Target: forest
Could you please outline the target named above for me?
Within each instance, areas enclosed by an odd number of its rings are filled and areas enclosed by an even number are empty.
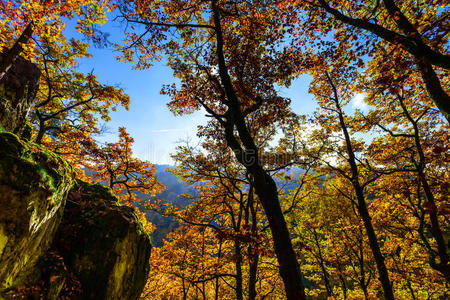
[[[100,184],[110,189],[124,206],[131,207],[146,233],[157,239],[151,250],[148,277],[135,299],[444,299],[450,298],[450,148],[449,143],[450,105],[450,1],[444,0],[75,0],[0,0],[0,82],[19,56],[35,65],[40,71],[38,86],[32,100],[24,133],[33,149],[46,149],[69,164],[77,181]],[[180,143],[170,155],[174,166],[164,171],[133,152],[135,141],[123,123],[114,142],[101,139],[115,110],[128,108],[133,102],[127,91],[114,83],[106,83],[95,71],[83,72],[77,67],[80,60],[91,57],[90,50],[96,47],[113,50],[118,61],[138,70],[150,69],[162,62],[172,70],[171,81],[160,87],[169,111],[179,118],[201,112],[208,121],[197,126],[198,144]],[[300,113],[292,108],[295,101],[281,92],[300,79],[308,78],[306,87],[317,108],[313,113]],[[115,24],[122,34],[112,41],[103,24]],[[79,287],[72,278],[63,282],[61,290],[76,291]],[[65,28],[72,25],[82,38],[68,37]],[[365,109],[353,107],[355,97],[364,100]],[[178,183],[166,188],[159,179],[165,176],[167,184],[177,178]],[[0,215],[0,256],[3,250],[1,220]],[[76,299],[69,295],[58,299]]]

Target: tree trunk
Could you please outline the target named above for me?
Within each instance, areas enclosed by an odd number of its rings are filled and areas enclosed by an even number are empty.
[[[257,271],[259,259],[259,255],[252,255],[252,253],[251,253],[252,249],[249,246],[249,255],[250,259],[249,265],[249,269],[248,290],[248,295],[249,293],[248,299],[251,300],[255,300],[257,295],[256,291],[257,275]]]
[[[347,152],[348,158],[347,160],[350,166],[351,172],[351,183],[355,191],[358,205],[357,206],[358,211],[362,220],[369,240],[369,244],[376,262],[379,278],[378,278],[382,285],[385,299],[390,300],[394,299],[391,283],[389,279],[389,275],[378,242],[371,220],[365,199],[363,188],[359,180],[359,172],[354,151],[353,151],[351,139],[344,119],[342,110],[339,102],[339,98],[337,90],[332,79],[328,73],[326,73],[327,78],[332,88],[334,96],[333,99],[334,100],[339,119],[339,123],[345,139],[345,144]]]
[[[239,241],[235,241],[235,252],[236,260],[235,264],[236,270],[236,285],[235,289],[236,293],[236,299],[239,300],[243,300],[243,284],[242,263],[242,258],[240,242]]]
[[[31,37],[34,31],[32,22],[30,22],[24,30],[21,35],[11,48],[12,49],[8,49],[0,62],[0,81],[12,66],[14,62],[23,50],[22,44],[26,44]]]
[[[259,260],[259,256],[257,249],[258,245],[253,246],[251,242],[248,248],[249,268],[248,288],[249,300],[255,300],[257,295],[256,291],[257,275],[258,266]],[[249,215],[251,215],[251,227],[252,237],[255,238],[257,237],[257,214],[256,209],[254,203],[254,194],[253,187],[250,183],[248,198],[248,203],[246,213],[246,223],[248,226],[249,220]]]
[[[217,276],[215,280],[215,300],[218,300],[219,298],[219,288],[220,290],[219,281],[219,276]],[[218,264],[220,260],[222,255],[222,242],[221,243],[220,241],[219,246],[218,252],[217,259]],[[217,269],[216,267],[216,271],[217,273]]]
[[[181,278],[182,282],[183,298],[183,300],[186,300],[187,298],[187,293],[185,285],[185,281],[184,278]]]
[[[289,233],[279,201],[277,187],[273,179],[264,169],[260,164],[258,153],[258,148],[255,143],[246,124],[244,115],[241,111],[240,103],[233,86],[227,67],[225,57],[223,50],[224,44],[223,35],[221,25],[221,16],[215,0],[211,0],[211,6],[213,14],[216,37],[216,50],[218,62],[218,72],[228,101],[227,122],[222,121],[225,131],[225,137],[228,145],[234,152],[237,159],[247,170],[253,176],[255,192],[258,196],[268,220],[273,238],[275,251],[279,265],[280,274],[283,280],[287,298],[289,300],[298,300],[305,299],[304,289],[300,270],[295,251],[294,252]],[[234,134],[235,126],[246,151],[244,151]]]
[[[388,272],[386,266],[384,262],[384,258],[381,252],[378,242],[377,237],[375,233],[367,207],[363,193],[362,189],[357,183],[354,186],[357,197],[358,203],[358,211],[363,221],[367,236],[369,240],[369,244],[376,262],[377,268],[379,274],[379,278],[378,278],[382,285],[384,292],[384,297],[389,300],[394,299],[392,288],[389,278]]]
[[[324,280],[325,285],[328,297],[331,297],[333,293],[331,285],[329,279],[329,275],[326,269],[325,264],[320,245],[318,236],[316,231],[313,227],[313,232],[315,243],[318,249],[319,259],[319,264],[321,268],[323,280]]]
[[[339,279],[340,279],[344,296],[344,300],[347,299],[347,288],[345,280],[343,276],[341,275],[339,275]]]
[[[46,131],[46,126],[45,128],[44,122],[40,122],[39,130],[36,138],[35,141],[36,144],[41,144],[41,143]]]
[[[431,232],[436,241],[438,250],[438,254],[440,261],[439,265],[432,262],[430,263],[431,267],[440,272],[446,278],[447,282],[450,282],[450,266],[449,257],[447,253],[447,246],[440,227],[437,213],[437,209],[434,195],[428,183],[425,169],[426,167],[426,157],[421,144],[419,127],[416,120],[414,120],[404,103],[404,98],[398,95],[398,99],[404,113],[413,127],[414,134],[413,135],[417,153],[419,157],[419,161],[418,163],[414,161],[418,170],[417,173],[419,180],[423,188],[427,201],[431,204],[431,208],[428,210],[431,223]]]
[[[253,176],[256,194],[257,194],[268,219],[273,238],[275,251],[279,265],[279,271],[285,286],[286,295],[288,299],[305,299],[304,288],[302,283],[302,279],[298,262],[293,248],[288,230],[281,208],[278,197],[278,193],[276,185],[273,179],[260,167],[255,167]]]
[[[415,62],[416,63],[424,81],[427,91],[430,97],[441,112],[445,117],[450,124],[450,97],[444,90],[438,77],[431,64],[426,63],[422,61]]]
[[[368,300],[369,298],[369,296],[367,288],[363,282],[362,284],[360,284],[361,287],[363,291],[364,295],[364,299]]]

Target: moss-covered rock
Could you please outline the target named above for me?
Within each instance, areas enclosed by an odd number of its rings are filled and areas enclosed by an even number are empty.
[[[0,294],[6,290],[16,286],[22,285],[36,272],[36,264],[52,244],[53,238],[62,216],[66,197],[74,182],[72,168],[61,158],[34,144],[21,140],[14,134],[2,131],[0,135]]]
[[[149,271],[149,261],[151,246],[149,236],[145,233],[132,208],[119,204],[116,197],[112,194],[111,190],[100,185],[94,185],[78,182],[69,194],[63,219],[55,239],[54,247],[63,258],[67,269],[76,276],[81,285],[81,293],[77,296],[72,295],[72,299],[137,299],[142,291]]]

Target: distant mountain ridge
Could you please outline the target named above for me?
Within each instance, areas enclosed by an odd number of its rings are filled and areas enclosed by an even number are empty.
[[[178,196],[182,194],[190,194],[194,193],[193,188],[186,184],[178,177],[167,170],[175,166],[167,165],[155,165],[156,169],[155,177],[157,181],[165,186],[165,190],[153,197],[153,199],[159,199],[166,202],[177,204],[182,204]],[[146,210],[146,214],[147,220],[154,224],[158,228],[151,235],[153,245],[160,248],[163,244],[163,240],[168,233],[181,225],[179,223],[175,218],[162,216],[157,212]],[[145,201],[149,199],[143,194],[139,197]]]
[[[156,169],[156,173],[155,174],[156,180],[162,184],[166,187],[164,191],[157,195],[156,198],[167,200],[175,204],[179,204],[178,196],[182,194],[190,194],[194,192],[193,188],[187,184],[183,182],[180,178],[173,174],[167,170],[175,167],[174,166],[168,165],[155,165]]]
[[[158,181],[166,187],[164,191],[152,198],[155,199],[159,199],[166,202],[182,205],[190,204],[182,202],[178,196],[182,194],[193,194],[195,190],[175,175],[169,172],[168,170],[176,166],[166,164],[162,165],[155,164],[156,170],[155,176]],[[163,245],[163,240],[167,234],[174,229],[180,226],[179,222],[172,217],[168,217],[162,216],[156,212],[147,210],[146,215],[148,220],[158,227],[152,235],[152,242],[154,246],[159,247]],[[297,184],[296,182],[292,182],[284,183],[280,180],[276,180],[277,185],[285,191],[291,190],[296,188]],[[287,173],[292,175],[293,180],[298,179],[305,170],[298,168],[291,168],[291,170]],[[148,200],[147,196],[143,194],[139,197],[144,200]]]

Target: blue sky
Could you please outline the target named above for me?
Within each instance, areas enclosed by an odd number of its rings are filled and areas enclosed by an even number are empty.
[[[129,95],[131,102],[129,111],[121,109],[111,114],[112,120],[106,124],[110,133],[100,138],[104,141],[112,142],[117,140],[117,128],[123,126],[135,138],[134,154],[140,158],[158,164],[172,164],[170,154],[181,140],[190,139],[196,141],[196,126],[205,123],[207,118],[200,112],[184,116],[174,116],[165,105],[170,101],[169,97],[160,94],[160,90],[163,84],[169,84],[177,81],[172,75],[171,69],[167,67],[163,61],[146,70],[132,70],[132,64],[119,62],[115,58],[116,54],[113,49],[92,47],[88,50],[93,56],[89,59],[84,59],[79,62],[79,70],[86,72],[93,71],[102,83],[121,86]],[[316,106],[312,97],[308,92],[309,79],[306,75],[292,83],[290,88],[281,90],[279,95],[291,98],[294,111],[300,114],[312,113]],[[122,36],[120,26],[110,22],[104,25],[103,30],[110,33],[111,40],[119,41]],[[74,29],[70,21],[65,34],[70,37],[82,38]]]

